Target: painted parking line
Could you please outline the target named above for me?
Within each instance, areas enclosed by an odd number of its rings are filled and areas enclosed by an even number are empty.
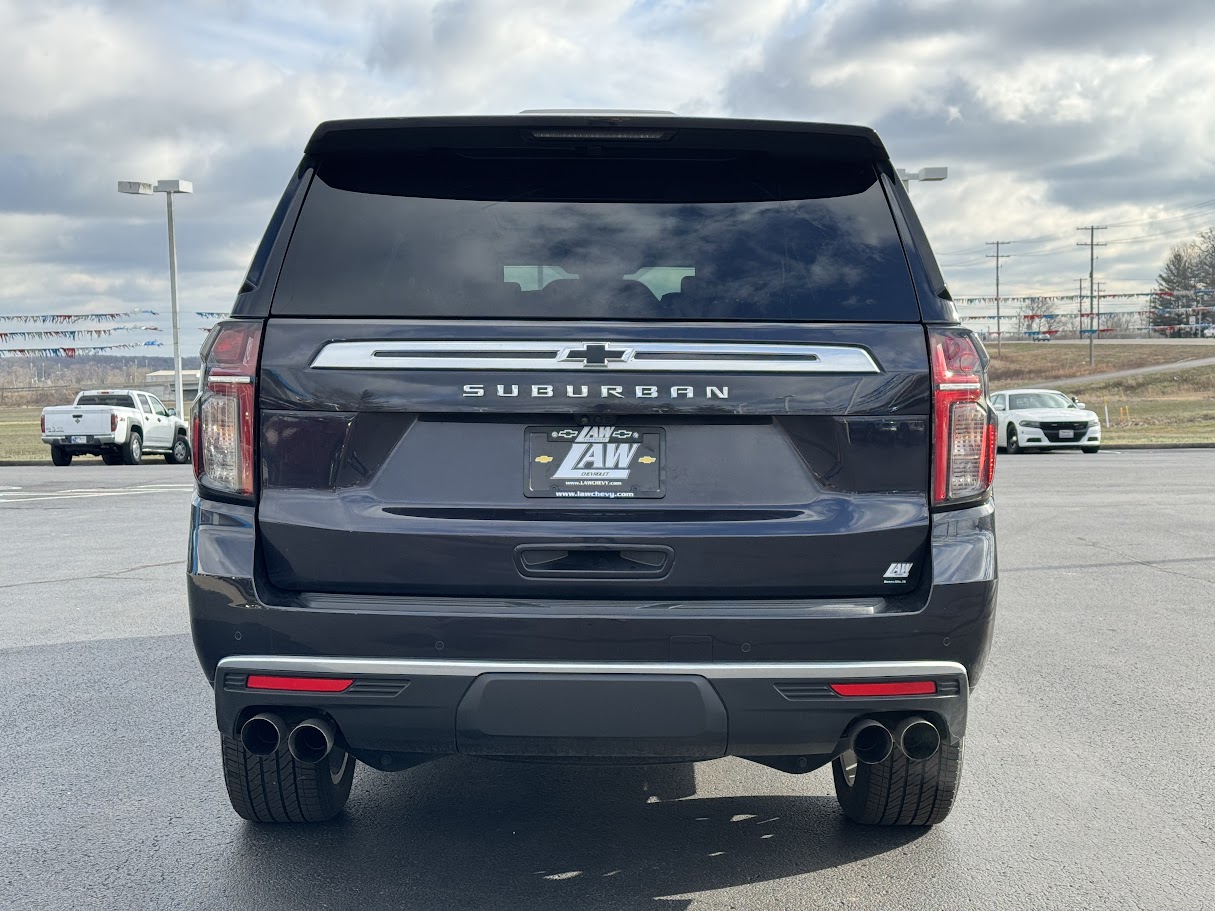
[[[190,489],[191,485],[184,485],[179,482],[175,483],[162,483],[139,484],[129,487],[108,487],[72,488],[54,491],[46,491],[42,493],[73,494],[106,492],[128,490],[136,490],[143,491],[148,490],[171,489],[175,490],[182,489]]]
[[[172,487],[127,488],[74,493],[33,493],[17,494],[0,492],[0,505],[32,502],[89,498],[128,496],[157,493],[189,492],[193,490],[192,484]]]

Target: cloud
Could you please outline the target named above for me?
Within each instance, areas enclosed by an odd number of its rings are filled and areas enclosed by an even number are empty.
[[[938,249],[965,251],[942,259],[956,294],[991,294],[995,266],[974,249],[994,239],[1040,239],[1003,266],[1004,288],[1066,292],[1073,275],[1087,271],[1086,251],[1072,249],[1074,229],[1079,224],[1143,222],[1125,233],[1140,240],[1103,250],[1101,271],[1144,289],[1167,249],[1188,228],[1201,229],[1210,217],[1199,211],[1187,220],[1149,223],[1207,196],[1215,164],[1215,122],[1202,99],[1215,79],[1215,59],[1208,55],[1204,37],[1215,22],[1215,7],[1201,2],[1153,4],[909,2],[896,4],[850,0],[792,9],[779,30],[772,32],[758,61],[733,71],[722,90],[728,111],[738,114],[866,122],[876,127],[899,165],[946,164],[952,172],[947,183],[916,186],[911,191]]]
[[[949,165],[950,179],[911,190],[957,295],[988,294],[995,283],[985,241],[1014,240],[1002,283],[1015,291],[1067,291],[1088,266],[1077,225],[1110,224],[1098,271],[1131,291],[1146,288],[1169,246],[1215,221],[1208,208],[1185,208],[1215,196],[1215,115],[1207,109],[1215,62],[1206,45],[1215,17],[1210,2],[1104,3],[835,0],[551,0],[313,0],[281,7],[238,0],[68,2],[0,4],[0,193],[0,313],[166,307],[163,199],[118,196],[116,179],[181,177],[195,181],[196,195],[177,201],[182,300],[187,310],[225,310],[279,194],[315,123],[336,117],[515,111],[535,107],[643,107],[687,113],[867,123],[877,128],[899,166]]]

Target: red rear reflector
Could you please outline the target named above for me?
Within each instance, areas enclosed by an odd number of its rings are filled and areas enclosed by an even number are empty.
[[[897,682],[844,683],[836,683],[830,684],[831,689],[840,696],[853,697],[930,695],[936,694],[936,683],[932,681],[899,681]]]
[[[268,675],[250,675],[247,680],[247,688],[252,689],[299,692],[340,692],[349,688],[354,682],[352,678],[317,678]]]

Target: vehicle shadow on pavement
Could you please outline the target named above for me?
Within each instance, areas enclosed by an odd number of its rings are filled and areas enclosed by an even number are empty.
[[[692,765],[611,768],[491,762],[451,757],[397,776],[361,769],[349,808],[327,826],[245,826],[234,839],[230,863],[221,864],[221,877],[238,876],[245,882],[223,882],[219,894],[245,893],[261,907],[279,907],[287,894],[298,904],[300,884],[308,883],[311,907],[404,908],[513,908],[539,911],[588,907],[683,910],[691,905],[690,894],[780,879],[852,863],[908,845],[928,831],[863,828],[844,821],[834,800],[823,796],[686,797],[694,783]]]

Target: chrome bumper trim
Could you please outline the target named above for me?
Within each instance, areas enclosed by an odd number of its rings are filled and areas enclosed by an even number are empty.
[[[218,664],[218,672],[324,675],[431,676],[469,677],[492,673],[615,674],[695,675],[711,679],[790,679],[835,681],[861,679],[956,676],[966,681],[966,669],[959,663],[943,661],[833,662],[797,663],[677,663],[449,660],[274,656],[241,655],[224,658]]]

